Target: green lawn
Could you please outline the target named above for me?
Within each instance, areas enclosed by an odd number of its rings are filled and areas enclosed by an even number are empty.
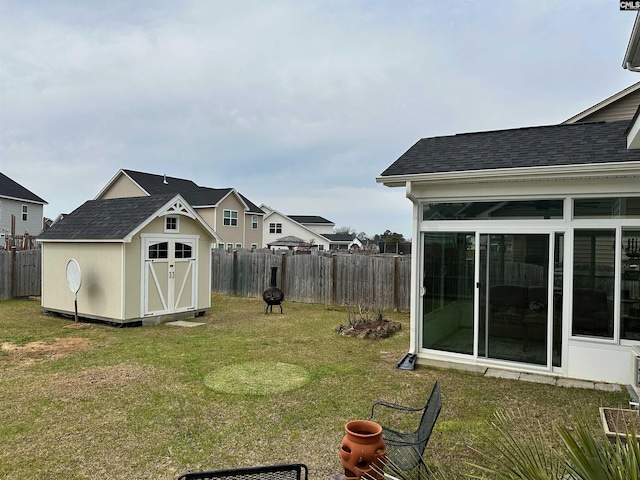
[[[551,425],[571,425],[583,417],[594,430],[598,427],[598,406],[627,406],[628,394],[566,388],[486,377],[471,373],[422,367],[412,371],[397,370],[395,365],[409,347],[408,315],[389,312],[388,317],[403,322],[403,330],[392,338],[376,342],[339,336],[333,331],[348,320],[346,308],[285,302],[284,313],[265,314],[262,300],[213,295],[213,307],[206,316],[193,320],[207,323],[202,327],[188,328],[165,325],[122,329],[96,324],[84,329],[63,328],[72,322],[64,318],[43,314],[37,302],[24,300],[0,302],[0,478],[174,479],[184,471],[296,462],[308,464],[311,478],[327,479],[340,471],[338,452],[346,421],[368,417],[372,402],[381,399],[414,405],[424,404],[435,379],[441,380],[443,409],[427,449],[428,455],[449,478],[462,478],[473,469],[467,463],[481,461],[477,449],[487,449],[481,435],[495,411],[504,409],[522,411],[527,421],[513,427],[524,434],[542,424],[548,433]],[[243,379],[255,372],[263,372],[249,390]]]

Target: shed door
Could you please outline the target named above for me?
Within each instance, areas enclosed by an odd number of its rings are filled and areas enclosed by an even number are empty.
[[[144,276],[144,316],[159,315],[194,310],[196,302],[196,267],[195,242],[191,240],[155,239],[146,239],[145,243]]]

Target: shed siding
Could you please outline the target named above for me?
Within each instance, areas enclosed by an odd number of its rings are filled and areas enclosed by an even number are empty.
[[[124,251],[125,276],[124,278],[123,293],[125,305],[125,320],[140,318],[141,314],[141,297],[142,293],[141,266],[141,256],[143,253],[141,250],[141,240],[139,235],[136,235],[129,244],[125,244]]]
[[[42,308],[58,311],[74,312],[74,294],[69,290],[66,280],[66,267],[69,260],[74,257],[80,266],[82,277],[82,284],[78,294],[78,313],[92,317],[122,319],[122,311],[123,245],[119,243],[46,243],[42,245],[43,255],[43,260],[42,285]]]

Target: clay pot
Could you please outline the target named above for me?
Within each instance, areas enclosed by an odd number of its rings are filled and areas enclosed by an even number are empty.
[[[380,479],[383,477],[375,471],[372,466],[376,466],[381,470],[386,459],[386,446],[382,437],[382,427],[378,424],[374,422],[366,420],[356,420],[348,422],[345,426],[346,434],[342,440],[339,454],[344,471],[345,480],[359,480],[363,475],[367,474],[374,478]]]

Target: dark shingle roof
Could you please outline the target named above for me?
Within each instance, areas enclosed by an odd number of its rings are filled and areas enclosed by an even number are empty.
[[[291,219],[301,224],[331,224],[334,223],[320,216],[302,215],[286,215]]]
[[[122,170],[148,193],[152,195],[167,193],[178,193],[184,197],[190,205],[198,207],[215,205],[229,193],[233,189],[229,188],[217,189],[199,186],[190,180],[129,170]],[[251,213],[264,213],[261,209],[237,192],[247,205]]]
[[[0,172],[0,197],[9,198],[19,200],[24,200],[36,203],[47,204],[47,202],[10,178]]]
[[[338,233],[336,234],[323,234],[322,236],[328,239],[329,241],[334,242],[349,242],[353,241],[354,237],[353,235],[346,233]]]
[[[614,162],[640,161],[640,150],[628,150],[626,146],[626,137],[625,132],[629,124],[628,120],[612,122],[601,122],[545,126],[427,138],[421,139],[383,172],[380,177],[400,175],[439,173],[507,168],[592,164]]]
[[[176,194],[161,194],[149,196],[120,198],[102,200],[92,200],[85,203],[38,236],[39,240],[121,240],[125,238],[156,212],[173,198]]]

